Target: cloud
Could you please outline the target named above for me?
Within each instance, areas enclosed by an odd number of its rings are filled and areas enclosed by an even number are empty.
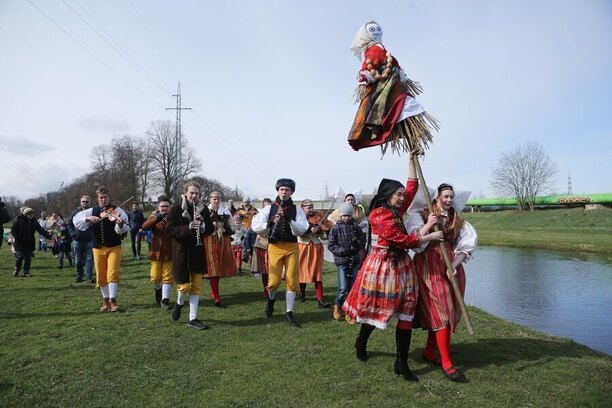
[[[107,133],[118,133],[129,132],[131,127],[127,120],[123,119],[102,118],[98,117],[90,117],[81,120],[78,122],[80,126],[87,130],[100,131]]]
[[[23,156],[31,156],[41,154],[51,150],[55,150],[55,147],[51,145],[37,142],[21,138],[9,138],[4,136],[0,136],[0,145],[2,145],[4,152]]]

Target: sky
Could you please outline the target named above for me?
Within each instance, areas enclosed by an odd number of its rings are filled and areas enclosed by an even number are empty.
[[[116,135],[144,136],[153,120],[173,120],[177,83],[181,82],[183,107],[193,108],[182,115],[183,132],[203,164],[201,173],[254,197],[273,196],[276,179],[288,176],[296,181],[295,198],[319,199],[336,190],[372,192],[383,178],[407,179],[407,155],[381,155],[379,147],[352,152],[346,140],[357,108],[351,100],[361,62],[349,50],[358,27],[373,19],[383,27],[383,43],[411,78],[420,82],[424,90],[417,100],[442,124],[422,162],[425,181],[431,188],[448,181],[457,189],[472,191],[472,197],[495,197],[489,185],[491,169],[497,166],[500,156],[528,142],[538,142],[560,170],[552,193],[567,193],[569,175],[573,194],[612,192],[612,2],[608,1],[426,1],[230,1],[86,0],[0,0],[0,145],[1,149],[0,196],[16,196],[23,199],[54,190],[91,170],[89,157],[94,147],[108,143]]]

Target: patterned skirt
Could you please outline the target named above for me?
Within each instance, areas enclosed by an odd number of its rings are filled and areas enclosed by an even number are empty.
[[[310,241],[308,244],[298,243],[299,253],[299,282],[309,284],[322,281],[322,275],[324,256],[324,248],[322,244],[316,244]]]
[[[419,295],[414,326],[426,329],[439,329],[449,326],[453,333],[461,317],[461,310],[459,306],[451,284],[446,275],[446,268],[440,245],[431,242],[425,251],[415,255],[414,262],[416,268],[419,288]],[[456,268],[456,278],[463,297],[466,281],[463,267],[461,265]],[[450,244],[447,249],[450,259],[454,258]]]
[[[237,272],[236,262],[233,250],[232,249],[230,237],[224,236],[219,240],[217,235],[214,234],[203,237],[203,241],[207,267],[207,274],[203,275],[204,278],[217,277],[226,277],[235,276]]]
[[[251,273],[268,274],[268,253],[266,249],[255,247],[253,253],[251,264]]]
[[[399,320],[412,321],[416,305],[418,288],[414,266],[406,251],[391,251],[381,248],[374,248],[362,265],[355,282],[343,306],[343,310],[351,317],[356,319],[358,323],[365,323],[384,330],[393,316],[397,316]]]

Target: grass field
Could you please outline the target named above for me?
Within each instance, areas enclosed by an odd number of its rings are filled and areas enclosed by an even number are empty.
[[[596,210],[586,211],[581,207],[571,209],[555,209],[518,212],[518,211],[485,212],[477,213],[463,213],[462,216],[475,226],[478,232],[480,245],[505,246],[586,252],[592,252],[612,255],[612,209],[607,208]]]
[[[0,328],[2,347],[0,353],[0,407],[145,407],[193,406],[236,407],[366,407],[455,406],[459,407],[520,406],[612,406],[612,358],[565,339],[547,336],[496,318],[475,308],[469,309],[477,334],[471,337],[462,325],[453,339],[454,361],[471,382],[459,385],[446,380],[438,369],[425,364],[420,358],[426,335],[415,330],[409,363],[420,379],[419,384],[408,383],[393,374],[394,348],[394,330],[374,331],[369,344],[370,359],[366,364],[355,359],[353,344],[359,327],[331,320],[331,310],[318,308],[310,286],[306,303],[297,305],[295,313],[304,328],[290,328],[283,321],[284,301],[277,301],[277,312],[271,320],[264,317],[260,281],[250,276],[221,280],[222,299],[228,306],[218,310],[205,295],[199,317],[212,326],[207,332],[187,329],[185,315],[178,324],[154,304],[152,287],[148,282],[148,262],[124,259],[118,299],[122,309],[119,313],[99,313],[100,293],[89,283],[75,283],[72,269],[58,270],[50,253],[36,253],[31,278],[11,277],[13,257],[5,245],[0,251]],[[336,288],[335,269],[328,264],[324,277],[326,299],[331,301]],[[130,251],[125,244],[124,255]]]

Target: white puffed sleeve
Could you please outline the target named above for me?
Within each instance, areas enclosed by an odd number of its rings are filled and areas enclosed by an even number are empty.
[[[268,237],[269,230],[267,225],[271,207],[272,206],[268,205],[256,214],[253,218],[251,227],[254,232],[266,238]]]
[[[129,218],[125,212],[124,210],[117,206],[116,211],[119,211],[120,215],[120,219],[121,217],[125,222],[122,227],[118,225],[120,224],[116,223],[115,224],[115,229],[114,227],[115,232],[119,235],[121,235],[130,231]]]
[[[409,215],[407,219],[404,223],[406,229],[409,234],[419,234],[419,230],[423,227],[424,223],[421,214],[417,212],[409,212]],[[410,249],[416,253],[420,253],[424,251],[429,243],[430,242],[423,242],[420,246],[415,248]]]
[[[302,208],[296,206],[296,221],[291,220],[290,225],[291,232],[297,237],[303,235],[309,228],[309,224],[307,220],[306,216]]]
[[[466,254],[466,260],[472,258],[471,253],[476,249],[478,242],[477,235],[476,231],[472,225],[465,221],[463,226],[460,231],[458,239],[454,249],[454,254],[462,253]]]
[[[84,210],[77,213],[73,218],[73,223],[75,227],[76,228],[81,231],[86,231],[90,226],[91,225],[87,222],[86,218],[92,216],[93,211],[93,207],[88,209]]]

